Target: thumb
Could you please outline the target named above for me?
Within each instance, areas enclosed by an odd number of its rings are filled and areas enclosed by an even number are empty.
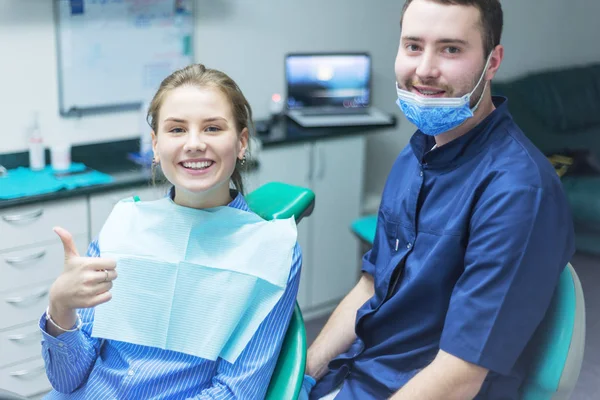
[[[71,234],[66,230],[60,227],[56,227],[52,229],[59,237],[63,245],[65,257],[66,259],[72,257],[78,257],[79,253],[74,242]]]

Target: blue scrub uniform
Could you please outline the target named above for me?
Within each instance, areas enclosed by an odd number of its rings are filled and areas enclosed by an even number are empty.
[[[559,178],[546,158],[525,136],[509,115],[506,98],[494,97],[495,111],[467,134],[433,151],[434,139],[417,131],[396,161],[386,183],[379,212],[374,248],[364,256],[363,271],[375,277],[375,295],[358,310],[355,328],[358,338],[348,351],[329,363],[330,372],[319,381],[311,393],[310,399],[318,399],[342,384],[342,390],[335,399],[383,399],[394,393],[434,359],[439,349],[491,370],[477,399],[515,399],[527,365],[523,350],[545,314],[561,272],[574,253],[574,236],[571,215]]]

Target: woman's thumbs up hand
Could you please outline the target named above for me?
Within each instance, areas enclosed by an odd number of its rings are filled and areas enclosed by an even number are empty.
[[[50,299],[49,312],[52,318],[57,324],[66,329],[70,329],[76,321],[76,310],[80,308],[89,308],[110,301],[111,295],[112,282],[117,276],[115,260],[98,257],[81,257],[71,234],[63,228],[57,227],[53,230],[59,237],[63,245],[64,251],[64,270],[55,281],[50,290]]]

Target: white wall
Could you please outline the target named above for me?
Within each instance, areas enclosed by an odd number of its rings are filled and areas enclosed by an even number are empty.
[[[499,80],[513,78],[537,70],[560,68],[566,66],[600,62],[600,25],[597,20],[600,15],[600,1],[594,0],[573,0],[515,1],[502,1],[505,17],[505,23],[502,41],[505,48],[505,59],[497,76]]]
[[[375,193],[380,193],[391,164],[412,133],[413,127],[400,115],[395,105],[393,66],[399,35],[399,16],[403,0],[196,0],[197,25],[195,50],[197,61],[225,71],[238,82],[253,106],[257,118],[267,115],[268,100],[273,92],[284,92],[283,55],[292,51],[368,51],[373,55],[374,78],[374,103],[377,107],[400,116],[398,128],[369,136],[367,157],[366,190]],[[60,118],[58,114],[58,96],[52,0],[0,0],[0,83],[2,102],[0,109],[1,138],[0,153],[26,150],[26,130],[34,110],[39,110],[46,141],[51,142],[65,138],[74,144],[104,141],[136,137],[138,126],[137,114],[132,112],[71,119]],[[503,43],[506,47],[506,58],[498,76],[501,80],[534,70],[600,61],[600,24],[596,23],[600,12],[600,0],[575,0],[503,1],[505,20]]]

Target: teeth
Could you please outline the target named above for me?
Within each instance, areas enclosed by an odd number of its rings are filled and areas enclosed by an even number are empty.
[[[184,162],[183,165],[184,167],[192,169],[203,169],[207,168],[212,165],[212,161],[204,161],[202,162]]]
[[[443,91],[433,91],[423,90],[419,90],[420,93],[427,95],[438,94],[442,92]]]

